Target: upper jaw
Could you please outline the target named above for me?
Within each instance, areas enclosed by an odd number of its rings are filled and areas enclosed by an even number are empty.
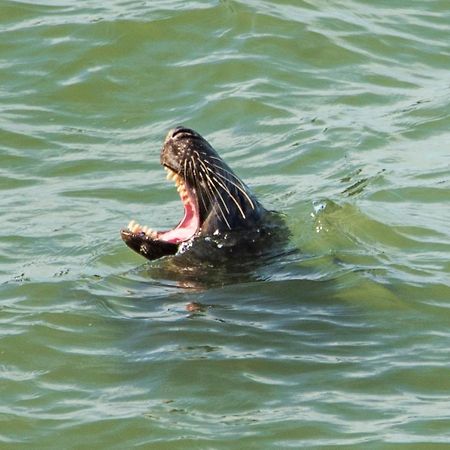
[[[195,140],[195,146],[200,145],[203,138],[193,130],[182,126],[178,126],[168,132],[164,141],[160,157],[161,164],[179,174],[181,173],[183,169],[180,161],[186,160],[191,150],[190,148]]]

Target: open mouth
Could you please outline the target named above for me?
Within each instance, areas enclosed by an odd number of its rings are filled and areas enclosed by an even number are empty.
[[[138,237],[161,241],[172,244],[179,244],[187,241],[193,237],[198,231],[200,227],[200,219],[197,201],[194,192],[182,177],[167,166],[163,166],[167,173],[167,179],[174,181],[184,207],[184,215],[182,219],[176,227],[170,230],[162,231],[157,231],[153,230],[147,226],[143,226],[133,220],[128,224],[126,232]]]

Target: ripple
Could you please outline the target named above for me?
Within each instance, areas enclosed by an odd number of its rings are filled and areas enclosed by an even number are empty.
[[[7,1],[2,8],[1,38],[0,139],[2,146],[0,177],[0,342],[2,393],[0,442],[8,447],[29,444],[42,448],[86,447],[265,448],[408,446],[444,446],[448,441],[449,254],[448,237],[448,49],[449,13],[441,0],[412,3],[329,2],[321,5],[307,1],[143,1],[115,0],[106,4],[43,0],[39,2]],[[145,262],[122,245],[118,230],[132,218],[164,229],[179,220],[179,199],[160,168],[159,153],[166,130],[180,123],[199,129],[268,207],[284,211],[292,236],[289,249],[266,260],[211,267],[166,260]]]

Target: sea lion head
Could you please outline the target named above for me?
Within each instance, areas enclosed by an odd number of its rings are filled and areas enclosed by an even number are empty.
[[[223,233],[238,230],[248,230],[259,226],[265,213],[264,209],[248,188],[223,160],[208,142],[194,130],[179,126],[169,131],[164,141],[160,160],[167,173],[167,178],[175,183],[184,207],[184,216],[175,228],[165,231],[154,231],[133,221],[121,233],[122,238],[128,246],[148,259],[156,259],[162,256],[176,254],[180,248],[199,236],[219,235]]]

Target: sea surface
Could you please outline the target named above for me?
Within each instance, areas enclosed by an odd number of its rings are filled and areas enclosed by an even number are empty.
[[[0,0],[0,449],[332,449],[450,449],[450,4],[448,0],[256,0],[188,1]],[[184,208],[159,163],[159,154],[166,131],[180,123],[203,134],[267,208],[283,212],[290,232],[288,247],[269,260],[228,261],[226,265],[182,264],[174,258],[148,262],[125,246],[118,232],[132,219],[158,230],[176,226]]]

